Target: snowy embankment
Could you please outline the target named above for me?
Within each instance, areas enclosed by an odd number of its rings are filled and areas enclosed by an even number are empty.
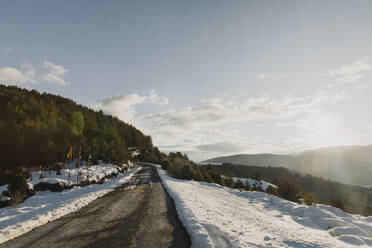
[[[120,174],[118,176],[111,179],[107,179],[103,184],[93,184],[83,187],[76,186],[71,189],[63,191],[59,193],[47,191],[39,191],[33,196],[29,198],[24,202],[20,204],[17,208],[7,207],[0,209],[0,244],[16,237],[48,222],[56,219],[81,208],[85,206],[92,201],[115,189],[117,187],[124,183],[128,182],[131,178],[140,168],[140,166],[126,173]],[[94,177],[98,176],[100,178],[110,172],[103,169],[109,167],[108,165],[94,170],[97,174],[91,170],[91,176]],[[53,181],[64,182],[63,174],[59,177],[50,178],[46,181]],[[31,184],[35,184],[39,181],[34,179]]]
[[[0,201],[9,201],[10,199],[10,197],[2,195],[4,194],[2,193],[8,190],[8,185],[3,185],[1,186],[0,187]]]
[[[277,188],[277,186],[268,182],[261,180],[260,181],[249,178],[246,178],[232,177],[232,179],[234,183],[238,181],[239,180],[244,184],[249,183],[249,186],[252,188],[260,188],[264,191],[266,191],[269,186],[274,187],[272,188]]]
[[[327,205],[307,206],[291,202],[278,197],[260,192],[244,192],[214,184],[176,179],[169,176],[158,165],[158,171],[165,187],[175,202],[178,214],[180,218],[191,237],[193,247],[320,247],[345,247],[360,246],[368,247],[372,246],[372,217],[366,217],[346,213],[339,209]]]
[[[31,172],[31,178],[27,180],[27,181],[34,186],[39,183],[44,182],[52,184],[58,183],[64,186],[69,186],[77,184],[79,180],[79,182],[89,181],[95,183],[113,174],[120,173],[119,168],[117,165],[102,163],[98,165],[92,165],[88,168],[85,166],[83,166],[79,169],[73,164],[69,166],[71,168],[62,169],[60,175],[58,175],[56,170],[47,171],[35,171]],[[40,178],[40,173],[44,178]]]

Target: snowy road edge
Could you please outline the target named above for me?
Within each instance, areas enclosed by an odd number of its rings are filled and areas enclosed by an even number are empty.
[[[120,174],[115,178],[109,180],[103,184],[100,185],[96,184],[98,186],[96,187],[103,186],[96,191],[95,191],[84,194],[82,197],[76,198],[67,204],[62,205],[50,211],[45,212],[41,214],[33,216],[32,218],[27,219],[23,222],[8,226],[4,228],[0,229],[0,244],[2,244],[26,233],[49,222],[53,221],[82,208],[87,205],[91,202],[100,197],[114,190],[121,185],[129,181],[134,175],[137,172],[142,168],[139,166],[134,169],[126,173]]]
[[[162,181],[163,186],[165,187],[168,193],[174,201],[176,208],[177,213],[183,225],[191,238],[192,247],[198,247],[202,248],[213,247],[213,243],[206,229],[196,221],[195,222],[196,218],[192,212],[188,209],[180,198],[172,189],[168,184],[168,180],[183,181],[183,180],[173,178],[167,175],[167,173],[160,165],[152,164],[156,167],[158,174]]]
[[[259,192],[244,192],[214,184],[176,179],[168,175],[160,166],[156,166],[164,186],[174,201],[180,219],[190,236],[193,247],[269,247],[275,242],[274,247],[284,246],[303,247],[371,247],[372,243],[372,216],[366,217],[345,213],[340,209],[321,204],[314,206],[309,206],[288,201],[279,197]],[[238,208],[239,213],[248,213],[248,215],[241,215],[231,210],[232,215],[226,215],[225,210],[222,206],[228,205],[230,201],[233,203],[226,208],[232,210],[241,203],[247,211]],[[226,224],[236,221],[235,216],[244,221],[238,224],[238,228],[244,225],[245,229],[238,233],[236,228],[224,228]],[[215,197],[224,196],[218,199],[230,199],[229,202],[219,201]],[[230,237],[221,243],[219,237]],[[217,228],[217,232],[213,229],[207,229],[210,225]],[[257,227],[257,221],[261,221],[262,225]],[[286,230],[284,233],[277,230]],[[253,234],[252,230],[257,230]],[[237,196],[239,199],[234,200]]]

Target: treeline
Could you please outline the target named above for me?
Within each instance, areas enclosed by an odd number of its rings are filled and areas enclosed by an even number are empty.
[[[242,181],[238,180],[234,182],[232,179],[233,174],[227,170],[221,170],[219,166],[199,166],[189,159],[186,154],[183,154],[179,152],[175,152],[163,157],[154,162],[161,164],[163,168],[172,176],[179,179],[185,179],[219,184],[223,186],[249,191],[263,191],[262,187],[255,185],[250,185],[248,182],[244,184]],[[266,189],[266,193],[273,194],[291,201],[298,202],[303,195],[301,193],[298,187],[292,182],[286,179],[280,182],[276,182],[278,186],[277,188],[270,186]],[[261,179],[260,173],[258,171],[248,177],[260,181]],[[315,199],[311,198],[307,195],[305,198],[305,203],[310,205],[315,203]]]
[[[164,156],[156,162],[162,165],[163,169],[167,170],[170,175],[174,177],[179,179],[183,179],[201,181],[212,183],[217,183],[223,185],[225,185],[223,177],[221,177],[221,171],[210,167],[201,167],[197,165],[189,159],[187,155],[180,152],[172,152],[167,155],[169,156]]]
[[[233,182],[232,177],[251,178],[257,180],[264,180],[278,186],[278,188],[268,187],[266,193],[272,194],[294,202],[301,202],[310,205],[317,203],[325,204],[340,208],[346,212],[368,216],[372,215],[371,201],[372,199],[368,199],[369,190],[361,187],[344,184],[309,175],[303,175],[281,167],[266,167],[238,165],[225,163],[221,166],[199,166],[189,159],[186,154],[175,152],[168,155],[163,154],[155,160],[152,161],[159,164],[172,176],[179,179],[185,179],[219,184],[223,186],[244,190],[257,191],[264,191],[259,187],[253,187],[247,183],[243,184],[240,180]]]
[[[128,156],[128,147],[135,147],[144,152],[144,157],[151,157],[155,151],[150,136],[146,136],[133,126],[123,122],[117,118],[91,109],[78,104],[71,100],[60,96],[22,89],[17,87],[0,85],[0,174],[6,170],[18,167],[36,167],[50,165],[58,161],[64,161],[70,146],[74,146],[75,153],[81,145],[82,158],[86,159],[90,150],[93,160],[101,160],[118,164],[126,163]]]
[[[368,189],[358,186],[349,185],[324,179],[325,178],[301,174],[282,167],[269,167],[251,166],[239,165],[227,163],[223,163],[222,166],[209,166],[219,170],[223,173],[232,176],[250,178],[259,176],[260,179],[280,186],[282,184],[282,189],[289,188],[288,191],[296,191],[297,198],[303,198],[310,202],[315,202],[332,205],[341,208],[345,211],[351,213],[357,213],[367,216],[372,215],[372,199],[367,195],[372,193]]]

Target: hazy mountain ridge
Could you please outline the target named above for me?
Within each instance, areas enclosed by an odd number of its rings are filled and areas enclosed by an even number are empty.
[[[284,167],[305,174],[310,174],[345,183],[359,185],[368,185],[372,184],[372,145],[365,146],[352,146],[330,147],[322,148],[284,155],[274,154],[240,154],[229,156],[213,158],[203,162],[215,162],[241,164],[246,165],[263,166]]]

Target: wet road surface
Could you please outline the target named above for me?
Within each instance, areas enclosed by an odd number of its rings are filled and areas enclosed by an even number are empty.
[[[0,245],[1,248],[10,247],[36,247],[40,248],[45,247],[125,247],[175,247],[179,248],[190,247],[190,238],[178,218],[173,200],[169,196],[163,187],[155,169],[151,166],[147,165],[141,165],[142,169],[136,173],[128,183],[124,184],[113,191],[95,200],[88,205],[81,209],[33,230],[15,239]]]

